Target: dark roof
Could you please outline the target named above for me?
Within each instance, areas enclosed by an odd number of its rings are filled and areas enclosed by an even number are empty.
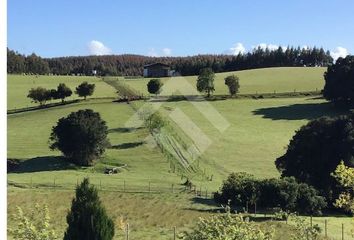
[[[150,64],[144,65],[144,69],[145,68],[153,66],[157,66],[170,67],[169,65],[162,63],[154,63]]]

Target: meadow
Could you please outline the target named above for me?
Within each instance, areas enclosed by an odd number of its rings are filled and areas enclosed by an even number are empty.
[[[323,75],[326,69],[322,67],[281,67],[277,68],[268,68],[247,70],[223,73],[216,73],[214,82],[215,90],[214,95],[228,95],[228,90],[224,82],[224,77],[234,74],[238,76],[240,80],[240,85],[239,94],[246,94],[290,92],[298,91],[296,92],[309,91],[320,91],[324,85]],[[142,78],[130,79],[119,78],[131,87],[144,94],[145,95],[149,95],[146,85],[149,79]],[[195,88],[197,76],[182,76],[184,77],[161,78],[162,83],[169,81],[176,83],[182,79],[187,80],[189,84]],[[179,93],[174,93],[178,95]]]
[[[106,84],[102,82],[99,78],[95,77],[85,76],[54,76],[32,75],[8,75],[7,88],[7,109],[10,110],[17,108],[21,108],[30,107],[38,105],[37,103],[33,103],[30,98],[27,98],[28,93],[31,88],[42,87],[49,89],[55,89],[61,83],[65,83],[73,92],[72,96],[66,99],[68,100],[72,100],[80,98],[74,93],[76,87],[80,84],[85,81],[95,84],[95,91],[92,97],[94,98],[105,97],[115,97],[117,96],[113,88]],[[61,100],[51,101],[54,102],[58,102]]]
[[[211,144],[198,160],[198,167],[207,175],[212,177],[212,182],[197,175],[191,180],[200,189],[209,193],[217,190],[224,179],[232,172],[246,171],[260,178],[276,177],[280,176],[274,165],[275,159],[284,153],[289,142],[295,131],[312,119],[340,114],[331,104],[319,97],[268,98],[262,99],[230,99],[207,102],[222,115],[229,125],[222,133],[195,107],[200,103],[180,100],[163,102],[147,101],[139,101],[132,104],[114,102],[116,89],[97,78],[89,77],[27,76],[9,75],[8,80],[8,107],[25,107],[28,100],[26,96],[34,81],[39,86],[55,88],[58,83],[63,82],[73,88],[84,80],[96,83],[96,92],[91,99],[72,104],[8,115],[8,158],[17,159],[22,162],[20,168],[8,174],[8,213],[9,227],[14,226],[11,216],[15,211],[15,206],[21,206],[27,210],[37,202],[48,204],[58,231],[62,234],[66,226],[65,216],[70,205],[76,183],[86,176],[100,189],[100,196],[109,213],[116,222],[117,240],[123,236],[122,230],[118,230],[120,217],[131,225],[132,232],[131,239],[171,239],[173,225],[182,231],[189,228],[199,216],[208,216],[219,208],[209,199],[201,199],[185,190],[181,184],[185,181],[178,172],[173,172],[170,163],[160,149],[149,144],[147,140],[149,133],[145,127],[127,128],[126,124],[137,108],[144,104],[156,105],[163,116],[168,117],[175,110],[180,110],[199,127],[202,132],[211,140]],[[78,109],[91,109],[100,113],[109,128],[109,139],[113,148],[108,149],[97,164],[93,167],[76,167],[62,160],[60,152],[50,150],[48,141],[51,129],[59,119]],[[273,92],[272,87],[278,92],[292,92],[295,86],[298,91],[320,90],[323,85],[323,68],[277,68],[273,69],[264,69],[241,71],[236,73],[241,79],[241,93],[256,93]],[[341,222],[346,224],[346,236],[350,237],[349,229],[351,218],[336,216],[314,218],[315,223],[323,224],[325,218],[329,219],[330,235],[336,239],[340,238]],[[146,87],[147,79],[125,80],[126,84],[138,91],[143,92]],[[228,73],[216,74],[216,94],[227,94],[223,79]],[[104,175],[104,167],[125,166],[120,173],[112,175]],[[287,234],[291,234],[291,228],[282,223],[272,223]],[[176,119],[170,119],[170,125],[183,136],[184,129],[174,123]],[[194,86],[195,77],[187,77],[188,81]],[[124,193],[123,186],[128,190],[135,193]],[[276,239],[283,239],[284,235],[280,235]],[[162,189],[162,193],[154,193]],[[148,193],[150,186],[153,191]],[[173,81],[179,81],[177,76]]]

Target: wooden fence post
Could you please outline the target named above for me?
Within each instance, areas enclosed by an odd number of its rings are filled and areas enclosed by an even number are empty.
[[[310,217],[310,225],[312,229],[313,223],[312,218],[312,214]]]
[[[171,185],[172,191],[173,194],[174,192],[174,184]]]
[[[342,240],[344,240],[344,224],[342,222]]]
[[[174,238],[172,239],[176,240],[176,227],[174,226],[173,230],[174,228]]]
[[[124,181],[123,192],[127,191],[126,190],[126,184],[124,179]]]
[[[257,205],[255,201],[254,208],[254,212],[256,218],[257,210]]]
[[[327,239],[327,219],[325,219],[325,236]]]
[[[129,240],[129,223],[127,223],[126,226],[126,240]]]

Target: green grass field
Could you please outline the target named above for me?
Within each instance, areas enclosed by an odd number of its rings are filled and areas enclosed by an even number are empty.
[[[22,75],[8,75],[7,88],[7,106],[8,110],[18,108],[30,107],[38,105],[38,104],[31,102],[31,99],[27,98],[28,92],[31,88],[39,87],[43,87],[49,89],[56,89],[59,83],[64,83],[72,89],[73,95],[66,99],[71,100],[79,98],[74,92],[76,87],[80,84],[85,81],[95,84],[95,92],[91,97],[97,98],[100,97],[117,97],[115,90],[108,85],[104,83],[98,78],[94,77],[80,76],[49,76],[37,75],[39,76],[31,75],[26,76]]]
[[[170,163],[157,147],[153,148],[145,142],[149,132],[145,128],[127,129],[125,124],[135,112],[131,104],[113,102],[112,99],[91,99],[73,104],[8,115],[8,157],[24,161],[15,173],[7,173],[8,180],[11,185],[8,189],[8,200],[9,226],[15,226],[10,217],[17,205],[27,209],[37,202],[48,204],[58,231],[62,234],[66,226],[65,215],[70,205],[76,183],[85,177],[90,177],[91,182],[105,191],[100,191],[100,195],[111,216],[116,220],[121,216],[130,223],[132,232],[131,239],[171,239],[173,225],[182,231],[189,228],[199,216],[208,216],[215,208],[211,201],[194,199],[193,195],[185,192],[181,183],[185,181],[180,175],[171,171]],[[219,132],[204,115],[195,108],[198,102],[181,101],[155,102],[133,102],[136,107],[146,104],[161,104],[160,111],[166,118],[175,110],[179,109],[194,122],[211,141],[211,145],[203,153],[199,161],[199,168],[209,176],[213,175],[213,181],[207,181],[198,177],[191,179],[199,188],[210,193],[218,189],[229,173],[237,171],[246,171],[260,178],[279,176],[274,164],[275,159],[283,154],[288,143],[295,131],[312,119],[327,115],[331,116],[339,114],[331,104],[320,98],[309,97],[293,98],[241,99],[232,99],[207,102],[225,118],[230,125],[224,132]],[[78,168],[63,161],[59,152],[49,150],[48,139],[52,128],[59,119],[74,111],[87,108],[99,112],[109,127],[109,140],[116,149],[108,149],[100,161],[94,167]],[[275,68],[241,72],[237,73],[241,79],[241,92],[248,93],[273,91],[270,86],[278,87],[276,91],[292,91],[293,86],[299,86],[298,91],[314,90],[323,86],[323,79],[319,78],[325,69],[319,68]],[[59,82],[64,82],[73,88],[85,78],[81,77],[39,77],[10,75],[8,79],[8,99],[12,99],[7,108],[26,107],[26,92],[32,85],[26,81],[41,81],[40,87],[54,88]],[[345,223],[345,228],[349,229],[351,219],[347,217],[339,217],[329,216],[329,234],[337,239],[340,237],[341,223]],[[97,84],[96,97],[116,97],[115,89],[97,78],[84,79]],[[106,176],[103,172],[106,166],[119,166],[128,165],[118,174]],[[217,83],[218,94],[227,94],[222,78],[225,74],[218,74]],[[127,84],[138,90],[147,80],[126,80]],[[153,192],[160,190],[164,193],[122,193],[123,185],[128,191],[139,192],[148,192],[149,184]],[[177,133],[183,134],[184,129],[170,119],[171,125]],[[289,229],[282,224],[276,227],[290,235]],[[323,224],[324,217],[314,219],[315,223]],[[116,239],[122,238],[122,231],[117,229]],[[302,73],[296,78],[293,71]],[[286,235],[278,235],[277,239],[283,239]],[[188,77],[188,81],[194,81],[192,77]],[[271,81],[273,85],[268,85],[267,81]],[[171,191],[172,183],[175,190]],[[350,236],[347,230],[346,237]],[[301,79],[294,83],[295,79]]]
[[[214,82],[215,88],[214,95],[227,95],[228,91],[227,87],[224,83],[224,78],[229,75],[234,74],[238,76],[240,80],[240,87],[239,92],[242,94],[269,93],[279,92],[310,91],[319,91],[323,89],[324,83],[323,75],[327,68],[317,67],[283,67],[279,68],[269,68],[222,73],[216,73]],[[143,78],[134,79],[124,80],[129,86],[148,96],[147,88],[146,86],[149,79]],[[183,78],[187,80],[191,86],[195,87],[197,76],[188,76],[186,77],[160,78],[163,83],[170,81],[177,83]]]

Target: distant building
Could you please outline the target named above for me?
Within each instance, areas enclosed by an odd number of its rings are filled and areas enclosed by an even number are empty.
[[[167,77],[172,76],[173,72],[173,71],[170,70],[170,66],[166,64],[160,63],[152,63],[154,64],[149,64],[144,66],[144,70],[143,75],[145,77]]]
[[[92,75],[96,76],[97,74],[97,70],[92,70]]]

